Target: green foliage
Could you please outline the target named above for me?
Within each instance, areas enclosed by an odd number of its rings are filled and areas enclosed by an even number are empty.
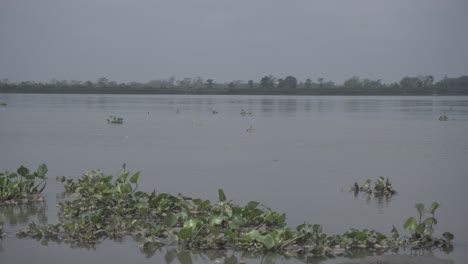
[[[219,189],[218,191],[219,195],[219,200],[220,202],[224,202],[226,201],[226,197],[224,192],[223,189]]]
[[[208,200],[188,197],[181,195],[175,196],[165,193],[146,193],[138,190],[139,171],[133,175],[126,171],[124,166],[117,176],[107,175],[98,170],[86,172],[80,179],[70,179],[63,181],[66,196],[66,200],[58,204],[60,224],[40,226],[33,223],[26,229],[18,230],[17,237],[31,237],[45,241],[52,239],[77,244],[83,243],[91,245],[103,238],[118,238],[129,234],[139,241],[140,249],[146,250],[175,241],[185,249],[224,249],[228,248],[254,252],[275,251],[289,256],[308,255],[319,257],[327,256],[342,255],[353,250],[363,249],[373,251],[399,248],[403,244],[413,245],[414,240],[400,239],[398,231],[393,227],[391,236],[368,229],[361,230],[351,229],[340,235],[327,235],[320,224],[304,223],[292,229],[286,225],[286,215],[272,210],[255,201],[248,202],[245,206],[237,205],[227,200],[223,189],[218,189],[218,202],[212,203]],[[412,232],[426,232],[437,222],[433,216],[438,204],[434,203],[431,207],[424,211],[432,214],[419,224],[414,217],[403,226]],[[440,247],[449,245],[454,235],[445,232],[442,239],[438,239],[419,241],[419,246]],[[25,175],[29,173],[25,168],[21,168],[17,172]]]
[[[416,248],[421,247],[435,246],[444,247],[451,247],[451,241],[454,237],[452,233],[446,232],[442,236],[446,239],[438,239],[433,237],[434,227],[437,223],[437,219],[435,217],[435,212],[441,205],[437,202],[433,202],[430,207],[422,203],[416,203],[415,208],[417,209],[419,216],[417,221],[415,217],[410,217],[404,222],[403,228],[411,232],[411,237],[403,242]]]
[[[114,116],[110,116],[107,120],[108,123],[113,124],[123,124],[123,119],[122,117]]]
[[[377,195],[391,195],[396,194],[396,190],[393,189],[392,185],[389,180],[389,178],[385,179],[383,176],[379,176],[379,178],[375,181],[373,190],[371,187],[372,181],[371,179],[367,179],[365,183],[360,187],[358,186],[356,182],[355,186],[354,186],[349,189],[357,193],[358,191],[362,191],[370,194],[373,193]]]
[[[33,201],[41,201],[44,199],[39,195],[44,189],[46,185],[46,179],[47,167],[45,164],[41,164],[35,172],[31,172],[26,167],[22,166],[18,168],[16,173],[11,173],[7,171],[3,173],[0,173],[0,204],[10,204],[25,203]]]

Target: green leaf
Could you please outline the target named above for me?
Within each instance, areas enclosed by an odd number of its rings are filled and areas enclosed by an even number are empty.
[[[256,208],[259,204],[259,202],[255,201],[251,201],[247,204],[246,208],[250,210],[252,210]]]
[[[454,239],[454,235],[452,233],[448,232],[444,232],[443,235],[443,237],[450,241]]]
[[[130,184],[128,183],[124,183],[126,184],[120,184],[119,186],[122,193],[128,193],[132,192],[132,188]]]
[[[171,228],[175,226],[176,225],[178,220],[176,216],[174,214],[170,213],[168,213],[165,218],[164,221],[164,222],[167,227],[171,227]]]
[[[392,235],[393,240],[394,239],[397,239],[399,237],[399,233],[395,226],[394,225],[391,231]]]
[[[177,234],[178,238],[184,240],[189,239],[191,236],[192,232],[192,228],[190,227],[185,227],[181,229]]]
[[[425,230],[425,225],[426,224],[422,223],[418,225],[417,226],[415,230],[415,232],[419,234],[423,234]]]
[[[379,241],[387,239],[387,236],[386,235],[379,232],[376,232],[376,237],[378,241]]]
[[[81,198],[81,194],[79,193],[74,193],[70,195],[66,198],[70,201],[73,201]]]
[[[44,164],[40,164],[37,170],[38,171],[36,171],[39,178],[44,179],[46,174],[48,171],[47,166]]]
[[[284,213],[280,215],[278,219],[278,224],[280,225],[284,225],[286,220],[286,214]]]
[[[238,229],[243,226],[245,225],[245,221],[243,217],[240,215],[235,215],[232,219],[232,220],[227,223],[229,223],[229,227],[233,229]]]
[[[268,250],[272,249],[275,245],[275,242],[272,236],[271,235],[267,235],[265,236],[261,236],[259,240],[265,247]]]
[[[358,241],[363,241],[367,240],[368,236],[365,232],[359,232],[358,234],[357,232],[355,239]]]
[[[237,233],[233,231],[229,230],[225,230],[224,232],[224,236],[233,239],[237,238]]]
[[[133,175],[131,176],[130,181],[131,183],[135,184],[138,180],[140,173],[140,171],[137,172]]]
[[[425,214],[426,213],[425,206],[424,204],[420,203],[416,203],[415,206],[417,209],[420,215],[421,216]]]
[[[409,217],[406,221],[403,226],[406,230],[413,231],[417,230],[416,229],[417,225],[416,219],[413,217]]]
[[[426,225],[430,225],[437,224],[437,219],[434,217],[430,217],[426,219],[425,218],[424,222]]]
[[[184,227],[195,229],[198,225],[200,223],[201,223],[199,219],[193,218],[195,219],[191,219],[184,222]]]
[[[433,234],[433,230],[432,226],[426,226],[425,231],[424,229],[424,233],[428,235],[432,235]]]
[[[222,223],[223,219],[222,220],[221,216],[217,215],[212,215],[209,220],[210,225],[220,225]]]
[[[260,232],[258,230],[254,229],[252,230],[247,234],[250,236],[250,237],[256,240],[258,240],[261,236]]]
[[[122,172],[119,177],[117,181],[121,183],[124,183],[126,180],[129,174],[129,172]]]
[[[219,197],[219,201],[224,202],[226,201],[226,197],[224,192],[223,189],[220,188],[218,191]]]
[[[305,226],[305,223],[303,224],[301,224],[296,227],[296,229],[299,233]]]
[[[440,205],[438,202],[433,202],[429,210],[429,214],[430,213],[434,215],[435,212]]]
[[[22,176],[25,177],[29,172],[29,170],[25,167],[21,165],[19,169],[18,167],[17,173]]]
[[[322,226],[318,224],[314,224],[312,227],[312,230],[317,233],[321,233],[322,231]]]

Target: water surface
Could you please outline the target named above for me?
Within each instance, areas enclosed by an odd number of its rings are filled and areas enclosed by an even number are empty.
[[[468,97],[337,97],[166,95],[62,95],[0,94],[0,101],[7,102],[8,106],[0,108],[0,170],[16,170],[21,164],[33,169],[43,162],[49,166],[49,181],[45,192],[46,204],[31,211],[25,207],[14,222],[9,220],[12,213],[21,209],[0,208],[5,220],[5,230],[11,234],[31,221],[57,223],[55,203],[62,188],[54,179],[60,175],[77,179],[85,170],[99,168],[108,173],[116,173],[125,162],[129,170],[141,170],[140,185],[143,190],[187,195],[217,200],[217,188],[223,188],[229,198],[242,205],[253,199],[288,215],[288,224],[294,226],[305,221],[322,224],[326,233],[339,233],[351,228],[373,228],[389,234],[393,224],[403,233],[402,223],[410,216],[416,216],[415,203],[439,201],[437,233],[449,231],[455,234],[455,250],[450,254],[432,252],[437,256],[454,259],[458,264],[467,258],[468,239],[466,195],[468,168]],[[171,249],[164,248],[148,257],[139,251],[137,243],[130,238],[120,242],[106,241],[96,246],[96,250],[72,249],[67,245],[50,243],[47,247],[31,239],[20,240],[12,236],[1,241],[0,260],[4,263],[46,263],[56,259],[110,263],[146,262],[153,263],[169,262],[165,257]],[[375,179],[380,175],[388,177],[398,191],[398,195],[382,199],[349,193],[346,188],[355,182],[362,183],[368,178]],[[105,119],[112,114],[125,118],[123,125],[108,125]],[[208,256],[192,259],[196,263],[212,262]],[[447,115],[450,119],[445,122],[437,120],[440,115]],[[279,259],[280,262],[295,263],[295,259]],[[30,255],[22,254],[22,248],[28,248]],[[253,114],[240,115],[242,109]],[[174,261],[185,262],[176,257]]]

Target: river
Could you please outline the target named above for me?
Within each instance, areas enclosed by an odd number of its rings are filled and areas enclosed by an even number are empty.
[[[216,200],[219,188],[223,188],[229,200],[242,205],[253,199],[273,209],[287,214],[287,224],[295,226],[305,221],[322,224],[326,233],[341,233],[350,228],[371,228],[389,234],[393,224],[404,234],[403,223],[410,216],[418,216],[413,204],[420,202],[429,204],[437,200],[441,205],[436,214],[438,222],[434,232],[440,236],[445,230],[455,234],[454,251],[448,254],[438,250],[424,253],[462,263],[468,258],[467,200],[465,193],[468,186],[468,97],[425,96],[421,97],[329,96],[230,96],[190,95],[72,95],[0,94],[0,102],[6,102],[7,106],[0,107],[0,170],[14,171],[21,165],[34,169],[41,163],[47,163],[49,181],[44,193],[47,202],[38,208],[18,207],[12,208],[0,207],[8,236],[0,242],[0,263],[82,263],[86,262],[117,263],[208,263],[226,260],[232,252],[191,253],[168,247],[149,253],[141,253],[136,242],[130,238],[119,241],[102,241],[95,249],[73,248],[66,244],[50,243],[46,246],[32,239],[19,239],[14,236],[15,230],[26,226],[30,221],[58,223],[56,205],[63,188],[54,177],[77,178],[86,170],[99,168],[107,173],[117,173],[125,162],[129,171],[141,171],[139,183],[144,191],[166,192]],[[382,199],[360,194],[356,196],[347,190],[349,185],[388,176],[398,194]],[[121,116],[124,120],[123,125],[111,125],[105,121],[110,115]],[[303,263],[299,259],[269,256],[278,263]],[[247,263],[257,263],[261,257],[246,258]],[[335,263],[344,259],[337,258],[322,263]],[[438,121],[440,115],[448,116],[448,121]],[[398,253],[413,254],[408,249]],[[241,258],[240,253],[235,253],[236,258]]]

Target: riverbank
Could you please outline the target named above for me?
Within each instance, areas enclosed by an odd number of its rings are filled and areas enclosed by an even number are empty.
[[[44,94],[151,94],[155,95],[160,94],[176,94],[199,95],[291,95],[324,96],[335,95],[339,96],[348,95],[353,96],[357,95],[362,96],[429,96],[437,95],[452,96],[464,96],[468,95],[468,89],[464,90],[440,90],[434,91],[431,89],[402,89],[398,88],[364,89],[332,88],[296,89],[279,89],[275,88],[269,89],[260,88],[248,89],[233,89],[213,88],[191,89],[169,88],[133,87],[129,86],[123,87],[51,87],[48,86],[29,88],[30,87],[4,86],[0,88],[0,93],[21,93]]]

